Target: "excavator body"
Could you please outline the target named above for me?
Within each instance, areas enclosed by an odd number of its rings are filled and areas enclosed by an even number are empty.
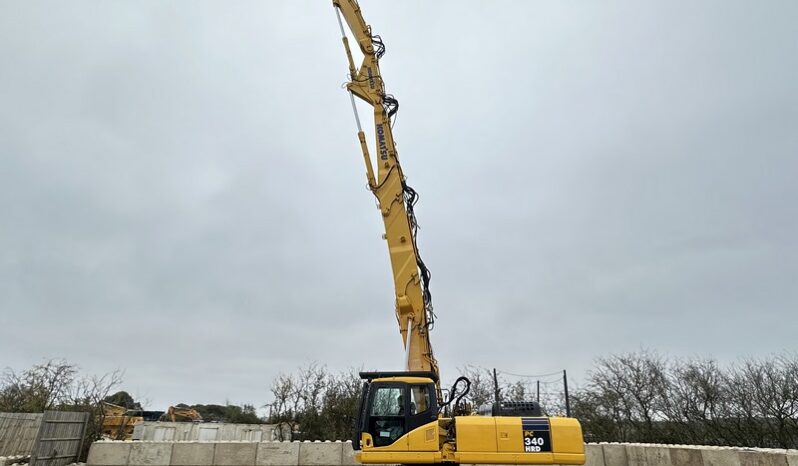
[[[435,374],[422,372],[361,373],[365,380],[361,396],[355,436],[353,443],[357,460],[364,464],[423,464],[446,463],[484,464],[585,464],[584,446],[580,424],[574,418],[531,416],[440,416]]]
[[[385,43],[364,20],[357,0],[333,0],[349,67],[349,80],[346,84],[352,105],[369,188],[376,198],[385,229],[384,238],[388,246],[395,291],[395,313],[405,351],[406,372],[361,373],[364,382],[353,445],[358,461],[365,464],[395,463],[404,464],[462,463],[469,464],[583,464],[585,460],[581,428],[578,421],[572,418],[542,417],[540,408],[523,411],[524,402],[511,410],[493,409],[490,416],[467,416],[457,407],[471,385],[465,377],[459,377],[445,402],[440,384],[438,364],[434,356],[429,336],[435,317],[429,285],[431,275],[420,256],[416,239],[418,224],[414,210],[419,195],[408,184],[401,167],[393,134],[393,123],[399,108],[398,99],[386,92],[378,61],[386,52]],[[373,160],[358,113],[355,98],[370,105],[373,111],[375,143]],[[344,25],[348,28],[364,58],[362,64],[357,68]],[[462,379],[466,384],[465,390],[455,397],[455,390]]]

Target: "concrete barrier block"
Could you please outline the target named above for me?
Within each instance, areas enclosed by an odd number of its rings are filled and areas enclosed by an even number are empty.
[[[704,466],[740,466],[739,456],[737,451],[730,449],[706,449],[702,450],[701,449]]]
[[[254,466],[257,452],[257,443],[232,442],[230,443],[217,443],[215,448],[213,465],[221,466]]]
[[[653,446],[645,448],[645,461],[648,466],[672,466],[670,452],[669,448],[661,446]]]
[[[257,450],[256,463],[257,466],[297,466],[299,463],[299,458],[300,444],[297,442],[264,442],[258,444]]]
[[[96,442],[91,445],[88,456],[87,464],[91,465],[112,466],[127,466],[132,444],[127,442]]]
[[[586,444],[585,447],[586,466],[605,466],[603,451],[602,445],[592,444]],[[346,464],[351,464],[349,463],[343,463]]]
[[[737,454],[739,455],[740,466],[787,466],[787,460],[786,455],[782,453],[778,453],[759,451],[741,451]]]
[[[626,446],[626,451],[628,466],[647,466],[647,462],[646,453],[647,447],[642,445],[632,444]]]
[[[671,466],[704,466],[704,464],[701,450],[693,448],[670,448],[669,456],[670,455]]]
[[[798,466],[798,450],[787,450],[786,457],[786,459],[788,466]]]
[[[342,457],[341,464],[348,466],[361,464],[356,461],[354,452],[352,442],[346,442],[342,444]]]
[[[208,443],[193,442],[189,443],[175,443],[173,447],[171,461],[171,466],[206,466],[213,465],[215,445],[214,443]]]
[[[604,455],[605,466],[629,466],[628,462],[626,449],[625,445],[619,444],[601,444]]]
[[[319,442],[304,442],[300,444],[299,455],[299,464],[303,466],[337,465],[341,465],[343,447],[341,443]]]
[[[173,443],[168,443],[143,442],[139,443],[133,443],[130,453],[128,464],[131,466],[169,466],[171,461],[172,449]]]

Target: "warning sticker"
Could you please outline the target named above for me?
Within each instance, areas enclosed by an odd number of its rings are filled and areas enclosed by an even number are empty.
[[[551,444],[550,425],[548,418],[522,418],[522,433],[524,448],[524,452],[534,453],[543,452],[552,452]]]

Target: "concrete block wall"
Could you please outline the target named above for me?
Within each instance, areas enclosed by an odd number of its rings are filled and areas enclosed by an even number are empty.
[[[700,446],[690,445],[634,444],[606,443],[586,445],[587,466],[798,466],[798,450]]]
[[[315,466],[334,466],[355,464],[351,442],[254,442],[238,441],[216,442],[150,442],[100,441],[92,444],[86,465],[95,466],[296,466],[300,465]]]
[[[278,425],[259,424],[207,423],[145,421],[134,425],[133,440],[148,441],[211,441],[215,442],[226,441],[275,441],[281,438],[290,438],[290,432],[287,428],[283,428],[282,437]]]
[[[351,442],[120,442],[101,441],[91,445],[87,466],[347,466],[355,464]],[[586,466],[798,466],[798,450],[758,449],[678,445],[634,444],[607,444],[586,444]]]

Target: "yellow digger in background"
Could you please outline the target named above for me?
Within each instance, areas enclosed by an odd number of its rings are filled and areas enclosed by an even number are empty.
[[[128,440],[132,438],[134,426],[144,420],[141,411],[128,409],[122,406],[103,401],[102,404],[102,434],[103,438],[111,440]]]
[[[162,415],[159,421],[174,422],[202,422],[202,417],[199,412],[192,408],[175,406],[170,406],[167,411],[167,412]]]
[[[146,411],[138,409],[131,409],[111,403],[102,401],[102,437],[109,440],[131,440],[133,435],[135,426],[143,421],[178,422],[203,422],[202,417],[198,411],[189,407],[170,406],[166,412],[160,411]]]

